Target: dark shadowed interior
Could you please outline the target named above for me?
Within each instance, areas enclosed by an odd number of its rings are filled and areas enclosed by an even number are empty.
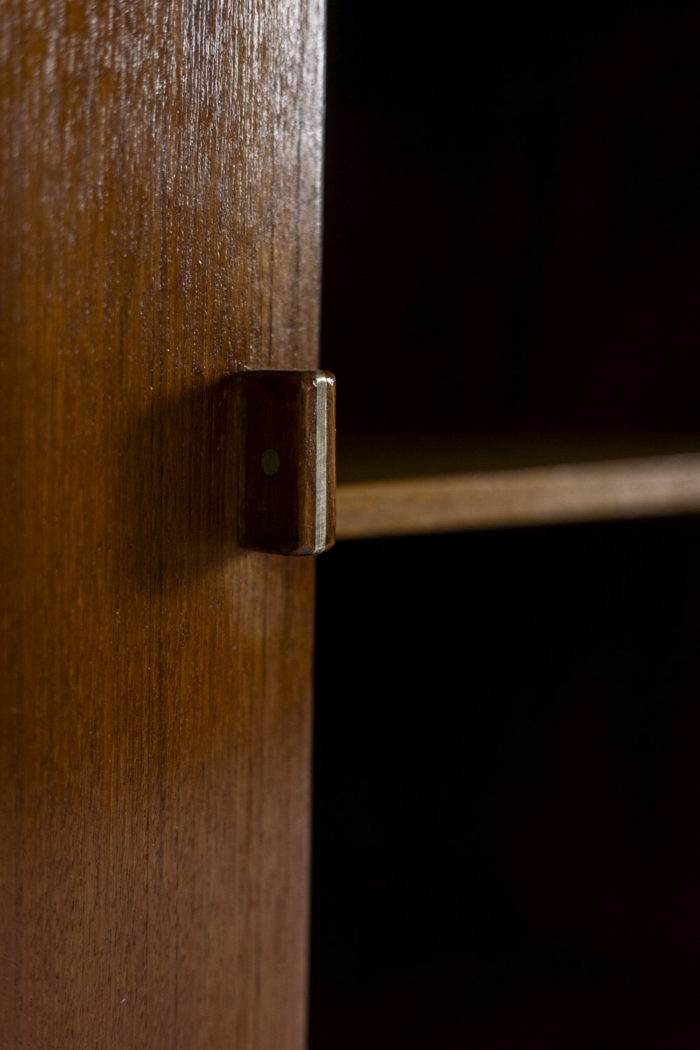
[[[310,1050],[499,1048],[697,1047],[700,919],[698,821],[700,519],[689,517],[338,544],[318,565],[314,844]],[[340,481],[371,444],[389,465],[409,447],[459,444],[510,460],[538,448],[640,441],[653,451],[697,439],[700,366],[697,338],[700,271],[700,13],[667,4],[480,5],[462,22],[462,9],[330,0],[322,365],[339,374],[338,449]]]

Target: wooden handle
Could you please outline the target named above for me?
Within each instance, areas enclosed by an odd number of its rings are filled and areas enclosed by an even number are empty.
[[[241,372],[236,378],[235,416],[238,433],[238,538],[241,546],[265,552],[288,555],[310,555],[320,553],[333,545],[335,536],[335,376],[325,371],[270,371]]]

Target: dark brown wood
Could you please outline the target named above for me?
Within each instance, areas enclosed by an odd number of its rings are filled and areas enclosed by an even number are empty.
[[[338,483],[342,485],[386,480],[486,472],[609,462],[617,460],[647,459],[700,453],[700,434],[623,435],[602,431],[596,435],[575,435],[563,433],[554,435],[530,434],[515,437],[507,434],[473,435],[454,433],[447,435],[416,428],[413,433],[399,432],[354,434],[343,431],[338,448],[337,469]]]
[[[238,503],[238,535],[242,547],[280,554],[309,555],[318,554],[332,546],[335,538],[335,378],[326,371],[259,371],[240,374],[235,381],[235,410],[232,425],[238,435],[239,448],[235,498]]]
[[[323,11],[320,0],[258,3],[106,2],[96,5],[31,0],[5,8],[0,39],[0,208],[2,236],[0,267],[0,459],[3,632],[0,732],[0,1031],[7,1050],[220,1050],[301,1050],[305,1028],[313,562],[240,551],[228,538],[224,477],[228,378],[242,368],[315,368],[317,353]]]
[[[341,485],[338,490],[338,539],[349,539],[503,527],[631,518],[700,512],[700,454],[689,453],[652,458],[562,465],[377,481]]]

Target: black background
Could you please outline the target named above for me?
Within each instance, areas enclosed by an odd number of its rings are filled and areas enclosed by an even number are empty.
[[[311,1023],[311,1048],[484,1048],[697,1047],[700,1043],[700,832],[698,610],[700,587],[700,520],[689,518],[341,544],[319,562]]]
[[[700,520],[692,517],[342,544],[319,561],[310,1050],[373,1048],[582,1048],[616,1046],[694,1048],[700,1045],[700,739],[698,633]],[[700,225],[700,13],[676,4],[487,5],[472,8],[330,0],[322,363],[339,375],[339,447],[353,431],[395,441],[412,432],[518,441],[642,434],[651,440],[698,432]]]
[[[324,365],[342,376],[341,431],[427,428],[472,433],[698,432],[697,395],[700,368],[697,341],[700,270],[700,10],[680,10],[669,4],[508,4],[411,6],[385,0],[330,0],[327,87],[323,333]]]

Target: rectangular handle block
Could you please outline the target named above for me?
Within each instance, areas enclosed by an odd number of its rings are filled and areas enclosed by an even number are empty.
[[[335,376],[325,371],[270,371],[243,372],[236,376],[236,418],[239,437],[238,456],[238,540],[242,547],[283,555],[311,555],[320,553],[333,545],[335,538]]]

